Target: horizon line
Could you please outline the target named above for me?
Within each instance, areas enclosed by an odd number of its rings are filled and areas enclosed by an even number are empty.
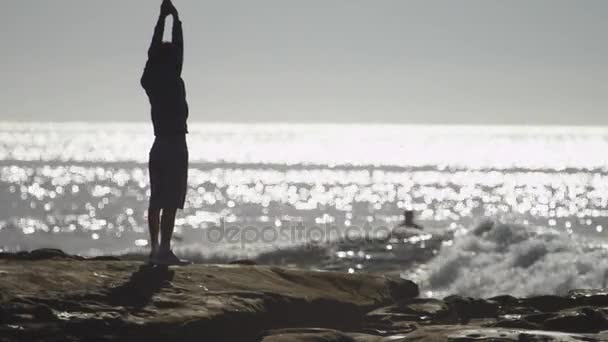
[[[191,126],[211,125],[214,126],[352,126],[372,126],[376,127],[391,126],[438,128],[453,128],[460,127],[465,128],[469,127],[504,128],[526,128],[533,129],[546,128],[553,129],[568,128],[591,129],[608,129],[608,124],[584,125],[586,124],[544,124],[540,123],[526,124],[509,124],[465,123],[414,123],[392,122],[368,122],[364,121],[346,122],[304,122],[300,121],[296,122],[274,121],[248,121],[244,122],[226,121],[192,121],[188,123]],[[93,124],[112,125],[131,125],[152,124],[147,120],[136,121],[80,121],[76,120],[72,121],[50,121],[28,120],[21,121],[13,120],[0,120],[0,125],[73,125],[89,125]]]

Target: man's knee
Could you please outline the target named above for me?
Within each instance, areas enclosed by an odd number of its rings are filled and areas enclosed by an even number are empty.
[[[157,208],[148,208],[148,217],[154,218],[156,217],[157,219],[160,215],[161,209]]]
[[[175,208],[164,208],[162,211],[162,217],[165,218],[171,218],[176,216],[177,209]]]

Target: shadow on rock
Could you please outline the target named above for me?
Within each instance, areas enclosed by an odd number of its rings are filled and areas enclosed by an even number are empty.
[[[175,272],[165,267],[156,267],[145,265],[140,267],[137,271],[133,273],[127,281],[121,285],[110,289],[107,295],[107,302],[112,305],[119,306],[123,306],[129,309],[137,311],[150,303],[154,295],[159,292],[164,288],[172,286],[170,282],[174,279]]]

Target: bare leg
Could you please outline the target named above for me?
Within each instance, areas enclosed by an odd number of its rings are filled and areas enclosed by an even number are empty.
[[[150,245],[152,250],[158,249],[159,243],[160,221],[160,215],[161,209],[156,209],[148,208],[148,221],[150,236]]]
[[[155,262],[158,265],[163,265],[168,266],[175,265],[179,266],[188,265],[189,262],[178,258],[171,249],[171,241],[174,230],[176,213],[178,209],[163,209],[162,211],[160,228],[161,232],[161,240],[157,258]]]
[[[163,209],[161,221],[161,244],[160,246],[162,251],[167,251],[171,249],[171,241],[174,230],[175,221],[176,213],[177,209]]]

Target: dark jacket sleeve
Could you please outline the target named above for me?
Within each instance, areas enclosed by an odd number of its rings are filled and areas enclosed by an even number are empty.
[[[177,47],[178,53],[178,63],[177,67],[178,75],[181,75],[182,70],[183,66],[184,54],[184,41],[183,34],[182,23],[178,17],[175,17],[174,19],[172,35],[172,40],[173,44]]]
[[[162,44],[163,35],[164,35],[165,20],[165,16],[160,15],[154,30],[152,41],[149,48],[148,53],[148,58],[140,83],[145,89],[149,83],[151,76],[152,71],[151,68],[151,59],[156,50],[159,49]]]
[[[157,23],[155,27],[153,36],[152,41],[150,47],[148,51],[148,57],[152,56],[152,55],[162,44],[163,34],[164,36],[165,17],[161,15],[158,19]]]

